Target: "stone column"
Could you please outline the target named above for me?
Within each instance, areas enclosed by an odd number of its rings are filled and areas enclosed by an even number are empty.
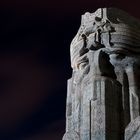
[[[66,132],[64,135],[63,140],[130,140],[132,136],[133,132],[129,135],[127,135],[130,127],[134,126],[129,124],[134,123],[135,125],[140,113],[140,81],[139,83],[140,76],[139,72],[140,64],[140,22],[126,13],[121,10],[113,8],[101,8],[93,13],[86,13],[84,16],[83,14],[80,28],[77,34],[73,40],[71,44],[70,53],[71,51],[71,64],[73,71],[72,78],[68,80],[68,85],[66,119]],[[134,138],[138,139],[138,135]],[[136,129],[131,129],[133,131]]]

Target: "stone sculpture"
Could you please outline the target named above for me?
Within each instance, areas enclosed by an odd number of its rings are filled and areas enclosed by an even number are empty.
[[[140,66],[140,21],[129,15],[121,10],[114,8],[100,8],[94,13],[86,13],[84,16],[83,14],[80,28],[77,34],[73,40],[71,44],[70,50],[71,54],[71,64],[73,71],[72,78],[68,80],[68,85],[66,119],[66,132],[64,135],[63,140],[140,140],[140,120],[140,74],[139,70]]]

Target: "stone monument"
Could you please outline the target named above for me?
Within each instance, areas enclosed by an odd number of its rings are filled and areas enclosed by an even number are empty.
[[[71,56],[71,64],[73,71],[72,78],[68,80],[67,105],[66,106],[66,132],[63,137],[63,140],[140,140],[140,71],[139,73],[140,65],[140,21],[129,15],[121,10],[114,8],[99,8],[96,12],[92,13],[86,13],[82,17],[81,25],[79,30],[77,34],[73,40],[71,44],[70,50]]]

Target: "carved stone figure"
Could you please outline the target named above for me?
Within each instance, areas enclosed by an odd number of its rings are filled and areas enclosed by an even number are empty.
[[[139,129],[140,105],[140,75],[139,71],[140,65],[140,21],[137,20],[121,10],[113,8],[100,8],[94,13],[86,13],[84,16],[83,14],[80,28],[77,34],[73,40],[71,44],[70,50],[71,54],[71,65],[73,69],[73,73],[72,78],[68,80],[67,106],[66,117],[66,133],[63,138],[63,140],[122,140],[140,140]]]

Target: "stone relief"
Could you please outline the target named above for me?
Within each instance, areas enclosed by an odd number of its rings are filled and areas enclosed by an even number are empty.
[[[68,80],[67,106],[66,115],[66,132],[62,140],[132,140],[140,140],[139,130],[139,126],[134,124],[139,124],[140,110],[140,75],[139,71],[140,65],[140,21],[121,10],[114,8],[101,8],[93,13],[85,13],[82,17],[81,25],[76,36],[74,38],[72,42],[70,47],[71,59],[71,64],[73,71],[72,78]]]

